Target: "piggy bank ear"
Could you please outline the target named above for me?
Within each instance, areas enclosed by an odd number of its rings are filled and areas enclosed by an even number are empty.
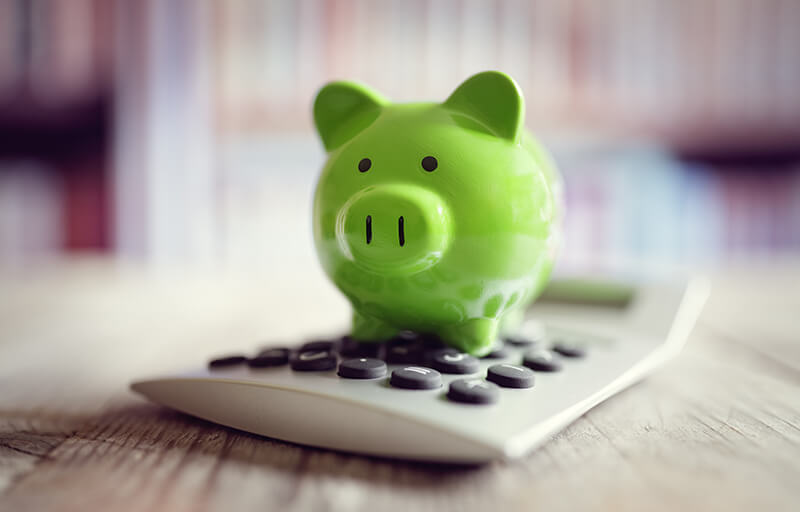
[[[378,116],[383,105],[388,103],[381,95],[367,87],[356,83],[339,81],[330,83],[324,86],[318,93],[314,103],[313,114],[316,127],[326,150],[331,151],[337,148],[352,138],[372,123]]]
[[[515,81],[506,74],[496,71],[487,71],[472,76],[462,83],[450,96],[444,103],[445,106],[467,117],[495,136],[507,139],[513,142],[517,142],[523,127],[524,111],[524,100],[521,92]]]

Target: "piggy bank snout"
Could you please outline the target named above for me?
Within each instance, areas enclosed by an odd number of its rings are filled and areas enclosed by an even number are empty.
[[[424,270],[439,261],[449,245],[451,230],[449,212],[445,203],[437,193],[419,186],[404,184],[390,184],[369,187],[353,195],[341,209],[337,218],[336,235],[341,250],[345,256],[357,265],[378,273],[389,274],[408,274]]]

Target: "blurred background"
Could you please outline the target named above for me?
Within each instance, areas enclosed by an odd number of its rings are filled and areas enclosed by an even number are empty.
[[[245,272],[309,266],[318,271],[311,241],[311,196],[325,156],[312,127],[310,108],[316,90],[332,78],[365,81],[395,101],[442,100],[466,77],[487,68],[505,71],[517,80],[527,99],[527,125],[550,147],[565,176],[567,196],[566,237],[559,266],[565,272],[634,267],[648,273],[668,268],[705,268],[741,261],[770,262],[800,253],[800,4],[795,0],[451,0],[439,1],[297,0],[139,0],[0,0],[0,268],[13,270],[90,252],[153,267]]]

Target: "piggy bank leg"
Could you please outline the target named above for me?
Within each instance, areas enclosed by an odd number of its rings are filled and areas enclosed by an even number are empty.
[[[478,356],[484,355],[490,350],[493,343],[497,336],[499,325],[498,320],[493,318],[474,318],[461,323],[448,326],[438,332],[439,336],[448,344],[470,354]]]
[[[390,339],[399,333],[399,330],[374,317],[364,315],[354,309],[353,316],[351,337],[356,340],[361,341],[372,341],[376,342],[385,341]]]

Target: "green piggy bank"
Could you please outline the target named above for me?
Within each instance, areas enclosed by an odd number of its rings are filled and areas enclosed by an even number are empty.
[[[470,354],[484,355],[499,335],[517,325],[527,304],[539,294],[549,277],[558,240],[560,176],[546,153],[524,128],[524,101],[518,85],[506,74],[489,70],[466,79],[443,103],[393,104],[372,89],[352,82],[332,82],[318,92],[313,109],[315,125],[329,156],[315,191],[313,225],[316,249],[324,270],[353,305],[352,338],[362,341],[386,341],[405,329],[437,335],[446,343]]]

